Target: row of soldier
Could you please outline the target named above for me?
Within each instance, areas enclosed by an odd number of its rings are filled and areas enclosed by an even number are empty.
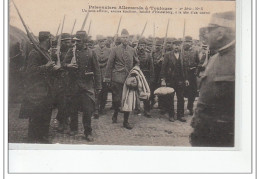
[[[76,135],[78,131],[78,111],[83,111],[83,123],[86,140],[92,141],[91,117],[94,112],[94,118],[98,118],[104,111],[109,90],[112,92],[112,107],[114,110],[112,122],[116,123],[121,104],[123,85],[129,72],[135,65],[139,65],[151,89],[151,96],[149,100],[144,100],[144,116],[151,118],[150,110],[156,102],[153,94],[154,90],[161,86],[168,86],[174,88],[177,96],[177,120],[185,122],[184,115],[184,93],[188,100],[187,109],[189,110],[189,114],[193,116],[193,105],[197,92],[197,77],[207,56],[207,46],[202,46],[198,51],[198,42],[195,47],[191,37],[187,37],[183,40],[172,38],[167,40],[166,45],[161,38],[155,38],[154,45],[149,43],[149,39],[141,38],[136,42],[130,43],[128,30],[123,29],[120,37],[118,37],[114,43],[99,35],[96,46],[85,31],[79,31],[73,36],[67,33],[61,33],[61,43],[59,57],[61,67],[57,66],[58,61],[56,51],[57,39],[53,38],[50,33],[44,31],[39,33],[39,40],[41,49],[49,53],[53,60],[47,62],[39,52],[34,49],[30,52],[27,66],[28,80],[26,95],[22,109],[22,113],[27,113],[29,118],[29,138],[31,142],[47,142],[49,127],[53,105],[58,109],[57,119],[59,123],[58,131],[72,135]],[[161,109],[161,113],[169,113],[169,121],[175,121],[174,108],[174,94],[169,96],[163,96],[159,97],[158,106]],[[132,126],[128,123],[129,112],[124,112],[124,121],[123,126],[128,129],[132,129]],[[138,101],[136,112],[140,113],[140,101]]]

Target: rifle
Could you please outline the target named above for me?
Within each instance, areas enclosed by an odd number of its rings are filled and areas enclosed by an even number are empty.
[[[80,30],[82,30],[80,31],[84,30],[85,25],[89,15],[89,11],[86,15],[81,28]]]
[[[64,24],[65,18],[65,14],[63,20],[63,21],[60,34],[58,39],[57,46],[56,54],[57,56],[57,66],[58,68],[61,67],[60,55],[61,41],[61,35],[63,31]]]
[[[76,19],[75,19],[71,32],[71,36],[73,33],[76,22]]]
[[[56,35],[57,37],[60,27],[61,23],[60,22],[57,30]]]
[[[89,27],[87,35],[89,35],[91,27],[91,25],[92,21],[90,21]]]
[[[146,22],[140,36],[140,40],[141,39],[145,30],[147,25],[147,20]],[[137,48],[139,44],[139,42],[138,42],[135,48]]]
[[[42,50],[40,46],[39,47],[39,43],[36,39],[35,41],[35,38],[31,32],[30,33],[27,26],[26,26],[24,21],[17,7],[14,2],[15,1],[12,1],[17,12],[21,21],[22,21],[22,23],[26,31],[27,35],[33,46],[48,62],[51,61],[52,61],[52,60],[50,56],[47,52],[43,51]]]
[[[114,40],[112,44],[112,46],[115,46],[115,43],[118,37],[118,34],[121,22],[122,16],[121,16],[119,21],[117,29],[116,34],[114,38]]]
[[[164,40],[162,52],[162,53],[164,57],[166,44],[168,32],[169,23],[169,19],[168,18],[167,29],[166,27],[166,32]]]
[[[181,55],[185,54],[184,53],[183,47],[184,45],[185,31],[186,24],[186,20],[184,18],[184,24],[183,35],[181,49]]]
[[[153,47],[152,48],[154,52],[155,50],[155,45],[156,41],[155,36],[155,23],[153,23]]]

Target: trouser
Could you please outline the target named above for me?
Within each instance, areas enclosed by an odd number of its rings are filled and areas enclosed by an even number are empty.
[[[187,109],[191,111],[193,111],[193,108],[195,99],[195,95],[190,95],[188,98]]]
[[[102,89],[99,94],[98,99],[98,101],[99,109],[102,110],[104,109],[107,101],[108,92],[108,88],[106,84],[107,83],[102,83]]]
[[[66,110],[65,98],[64,94],[61,94],[56,97],[57,102],[57,106],[58,112],[56,118],[59,122],[61,124],[66,124],[64,125],[68,124],[67,109]]]
[[[180,118],[184,116],[184,94],[183,96],[184,88],[184,82],[180,81],[172,85],[171,84],[167,86],[174,88],[177,98],[177,118]],[[174,115],[174,93],[171,94],[162,96],[162,99],[163,105],[166,109],[169,114],[169,117],[173,117]]]
[[[46,102],[43,102],[45,103],[35,106],[29,119],[28,136],[29,142],[41,142],[45,139],[48,139],[50,122],[51,118],[52,111],[51,104]]]
[[[215,147],[233,147],[234,145],[234,114],[235,113],[226,115],[217,110],[218,111],[211,112],[200,105],[198,105],[193,118],[192,121],[191,125],[194,129],[190,136],[190,141],[192,145],[193,146],[197,146],[208,147],[206,146]],[[223,115],[218,115],[221,114]]]
[[[186,92],[187,94],[184,96],[188,98],[187,109],[191,111],[193,111],[194,102],[197,95],[197,79],[195,74],[193,73],[195,72],[190,71],[188,77],[189,75],[189,86],[185,88],[187,89]]]
[[[80,109],[80,107],[83,112],[83,116],[82,119],[84,130],[84,134],[87,135],[91,134],[92,130],[91,125],[91,117],[94,110],[94,104],[90,97],[85,93],[80,93],[82,94],[75,95],[71,97],[68,103],[69,107],[69,115],[71,119],[70,126],[71,131],[77,131],[78,129],[78,112]]]
[[[148,100],[143,100],[144,106],[144,112],[146,113],[150,112],[150,100],[146,99]]]

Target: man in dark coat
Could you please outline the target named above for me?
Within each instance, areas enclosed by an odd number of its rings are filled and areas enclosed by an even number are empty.
[[[76,38],[79,42],[76,42],[76,49],[70,49],[66,55],[65,59],[64,68],[67,68],[70,72],[70,79],[69,88],[67,94],[67,99],[68,97],[67,103],[69,111],[69,115],[71,118],[70,129],[71,127],[71,135],[75,135],[78,130],[78,111],[83,111],[83,122],[85,138],[88,141],[93,141],[92,135],[91,120],[92,113],[94,112],[95,106],[95,92],[99,93],[102,87],[101,84],[101,75],[99,66],[95,52],[94,52],[87,48],[85,44],[87,39],[87,35],[85,31],[78,31],[76,34]],[[72,60],[73,56],[75,61]]]
[[[67,70],[62,67],[60,69],[55,71],[53,75],[54,78],[53,83],[53,91],[54,103],[56,103],[58,111],[56,118],[59,122],[58,131],[68,133],[68,118],[66,115],[66,110],[67,112],[65,101],[65,97],[66,89],[68,85],[68,74]],[[61,38],[60,57],[60,63],[64,65],[64,59],[67,52],[71,46],[71,35],[67,33],[63,33],[61,34]],[[56,52],[54,58],[56,62],[57,65],[57,56]]]
[[[185,121],[187,120],[183,119],[184,115],[184,98],[183,94],[185,86],[189,85],[187,78],[186,68],[184,62],[183,63],[183,58],[180,52],[180,46],[181,42],[176,40],[174,43],[173,47],[173,51],[169,52],[165,54],[163,64],[162,63],[161,76],[162,81],[161,84],[162,86],[166,86],[174,88],[177,98],[177,120],[181,121],[182,122],[187,122]],[[174,95],[164,96],[163,102],[165,107],[166,107],[169,114],[169,121],[174,122]]]
[[[228,147],[234,147],[234,122],[235,100],[235,32],[236,22],[235,24],[236,17],[235,12],[224,12],[213,14],[208,28],[208,32],[206,35],[210,50],[217,52],[215,55],[211,56],[206,67],[205,72],[202,78],[200,90],[200,94],[191,125],[195,129],[190,136],[192,146]]]
[[[193,115],[193,107],[195,99],[197,95],[197,80],[196,75],[199,62],[199,60],[198,51],[192,48],[192,37],[188,36],[185,37],[185,42],[183,46],[183,59],[186,64],[187,70],[187,78],[189,82],[189,86],[185,87],[185,89],[184,96],[188,98],[187,108],[189,111],[189,115]]]
[[[147,81],[149,86],[152,84],[150,83],[154,81],[154,67],[152,58],[149,52],[146,52],[146,40],[143,38],[141,38],[138,43],[137,51],[137,55],[140,63],[140,68],[144,75]],[[144,115],[149,118],[151,118],[150,109],[150,99],[149,101],[148,99],[143,101],[144,103]]]
[[[94,115],[95,118],[98,118],[99,114],[98,111],[98,109],[100,113],[103,113],[103,111],[105,108],[106,103],[108,94],[108,88],[105,82],[103,82],[105,73],[108,60],[109,55],[111,50],[105,46],[105,44],[106,38],[102,37],[100,37],[96,40],[98,40],[98,45],[94,50],[95,54],[96,54],[99,65],[101,71],[102,85],[102,89],[100,93],[99,95],[98,93],[98,100],[96,105],[97,105],[95,114]]]
[[[121,44],[118,46],[112,49],[109,57],[104,81],[108,83],[111,87],[112,93],[114,112],[112,119],[113,123],[117,123],[117,119],[118,113],[120,109],[122,96],[123,86],[126,79],[130,71],[138,60],[137,59],[137,55],[135,49],[129,46],[129,34],[127,30],[123,29],[121,33]],[[124,112],[124,119],[123,126],[128,129],[132,129],[132,127],[129,123],[128,120],[130,113],[128,112]]]
[[[163,54],[162,50],[163,40],[161,39],[157,39],[156,42],[155,46],[155,50],[152,52],[152,56],[154,69],[154,79],[151,83],[151,99],[150,97],[151,102],[151,106],[152,108],[155,103],[155,100],[154,91],[161,86],[161,80],[160,76],[161,70],[163,59]],[[161,99],[162,98],[158,97],[158,107],[161,108]]]
[[[55,65],[54,61],[48,61],[41,53],[34,49],[29,53],[27,68],[26,71],[28,76],[27,77],[26,91],[24,101],[22,105],[20,113],[20,117],[29,118],[28,139],[30,143],[49,143],[49,136],[48,138],[49,130],[49,126],[51,118],[52,108],[52,102],[50,80],[50,75]],[[39,33],[39,38],[40,46],[41,50],[47,53],[50,48],[51,43],[50,42],[50,32],[43,31]]]

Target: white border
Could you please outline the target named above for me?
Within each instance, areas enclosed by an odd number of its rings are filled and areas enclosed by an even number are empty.
[[[190,172],[195,173],[219,173],[238,173],[251,172],[251,63],[250,59],[251,49],[251,2],[248,0],[237,1],[237,12],[241,12],[242,18],[238,16],[237,25],[239,30],[240,26],[239,21],[242,20],[242,32],[238,30],[237,35],[238,39],[236,43],[242,45],[237,47],[237,54],[236,105],[236,119],[240,117],[242,118],[239,128],[243,131],[243,135],[240,135],[241,140],[235,139],[240,142],[239,151],[149,151],[132,150],[128,151],[124,149],[115,151],[111,150],[96,150],[94,151],[88,150],[13,150],[9,151],[10,167],[10,171],[21,172],[48,172],[52,173],[61,172],[72,172],[76,173],[87,172],[95,173],[100,172],[111,173],[109,172],[130,173],[148,172],[152,173],[156,172],[184,173]],[[7,99],[7,60],[4,65],[5,71],[5,114],[4,118],[5,122],[5,172],[7,172],[7,145]],[[5,46],[8,47],[7,40],[7,26],[5,26]],[[5,23],[8,23],[7,15],[7,11],[5,11]],[[32,176],[22,175],[29,179]],[[5,10],[8,4],[5,0]],[[13,178],[15,175],[5,175]],[[7,56],[7,48],[5,48],[5,53]],[[5,61],[8,58],[5,56]]]

